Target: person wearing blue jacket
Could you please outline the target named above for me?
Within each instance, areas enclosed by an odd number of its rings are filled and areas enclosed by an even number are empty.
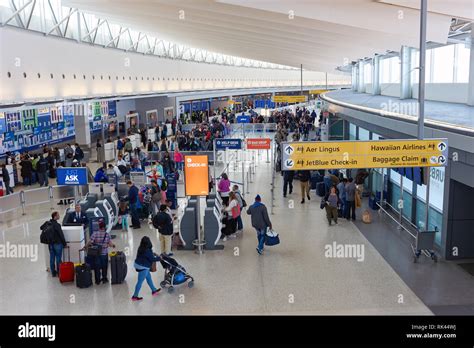
[[[150,270],[154,262],[160,262],[160,257],[152,252],[152,244],[150,238],[144,235],[141,240],[139,247],[138,246],[137,256],[135,260],[134,267],[138,274],[138,278],[134,293],[132,297],[132,301],[139,301],[143,299],[143,297],[139,297],[139,293],[143,283],[145,279],[146,281],[152,291],[152,296],[156,296],[162,288],[157,289],[154,285],[151,275]]]
[[[96,172],[94,178],[94,182],[98,183],[103,182],[101,183],[106,183],[108,182],[108,178],[106,174],[105,169],[104,167],[100,167]]]
[[[139,191],[137,187],[130,181],[128,181],[127,184],[129,188],[128,197],[131,216],[132,228],[138,229],[141,228],[138,213],[138,202],[139,198],[138,195]]]

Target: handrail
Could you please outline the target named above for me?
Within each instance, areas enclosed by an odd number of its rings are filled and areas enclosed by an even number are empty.
[[[416,240],[417,237],[413,234],[404,226],[398,221],[385,209],[382,206],[379,202],[376,202],[376,205],[392,219],[398,226],[404,230],[411,236]],[[388,205],[393,209],[395,210],[389,203],[385,202]],[[414,226],[411,222],[409,223]],[[418,232],[418,229],[417,230]]]

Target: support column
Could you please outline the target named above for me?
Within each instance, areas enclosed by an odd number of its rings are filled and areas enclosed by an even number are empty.
[[[358,83],[358,67],[357,65],[353,65],[352,68],[352,91],[356,92],[357,91]]]
[[[467,104],[471,106],[474,106],[474,30],[471,30],[471,38],[470,59],[470,68],[469,75],[468,94],[468,99]]]
[[[406,46],[402,46],[400,54],[401,63],[400,76],[400,99],[408,99],[412,98],[411,77],[411,53],[412,51],[410,47]]]
[[[75,138],[76,142],[80,145],[85,147],[90,148],[91,144],[91,134],[89,122],[87,112],[86,104],[75,104],[74,107],[74,116]]]
[[[376,54],[372,60],[372,86],[373,90],[372,94],[375,95],[380,95],[381,93],[380,80],[380,56]]]
[[[363,61],[359,61],[358,66],[358,92],[363,93],[365,92],[364,75],[364,63]]]

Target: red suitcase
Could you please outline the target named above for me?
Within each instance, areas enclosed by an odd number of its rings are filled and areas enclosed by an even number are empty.
[[[70,261],[70,257],[70,252],[69,247],[65,247],[68,249],[68,259],[69,261],[65,262],[62,262],[59,266],[59,281],[62,283],[69,282],[73,282],[74,280],[75,269],[74,268],[74,263]]]

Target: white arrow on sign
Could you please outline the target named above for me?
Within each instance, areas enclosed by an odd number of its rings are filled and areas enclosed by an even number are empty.
[[[285,152],[289,155],[291,155],[294,150],[293,150],[292,146],[288,145],[285,149]]]
[[[292,168],[294,164],[294,161],[290,159],[286,160],[286,167],[288,168]]]
[[[445,157],[442,155],[438,157],[438,162],[442,164],[444,164],[446,161]]]

